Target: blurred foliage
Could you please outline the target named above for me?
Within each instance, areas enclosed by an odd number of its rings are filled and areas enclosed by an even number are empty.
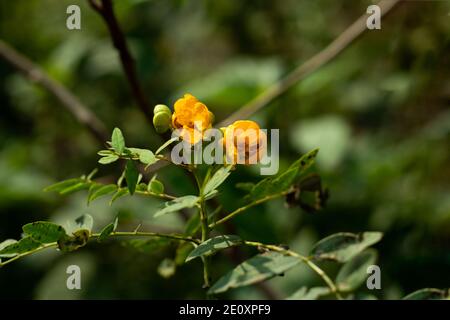
[[[450,25],[448,21],[450,1],[407,1],[382,22],[382,30],[368,32],[338,58],[300,83],[255,116],[264,128],[280,128],[281,170],[301,154],[319,145],[318,168],[331,194],[326,209],[314,214],[303,214],[298,208],[286,209],[280,200],[256,207],[235,220],[235,229],[243,238],[276,243],[288,243],[293,250],[303,252],[319,239],[332,233],[344,231],[378,230],[386,234],[377,246],[382,273],[382,290],[370,293],[380,298],[397,298],[422,287],[449,287],[450,281],[450,82],[449,75]],[[365,11],[371,1],[318,0],[254,1],[222,0],[211,1],[151,0],[115,0],[115,9],[138,65],[139,76],[152,103],[173,101],[182,93],[190,92],[206,103],[220,121],[301,62],[320,50]],[[0,61],[0,239],[19,238],[20,225],[40,219],[62,222],[87,212],[105,224],[119,214],[123,228],[133,229],[140,222],[144,227],[180,230],[182,223],[175,215],[152,220],[159,201],[137,197],[118,200],[110,207],[100,200],[87,206],[84,194],[65,198],[42,192],[43,188],[55,181],[77,176],[96,167],[98,144],[61,106],[52,95],[25,79],[4,61]],[[41,66],[52,76],[66,85],[105,122],[108,128],[121,127],[132,145],[154,149],[161,141],[135,105],[103,21],[88,5],[87,1],[20,0],[0,2],[0,37]],[[116,241],[90,245],[74,255],[48,253],[32,256],[0,271],[3,298],[203,298],[198,261],[177,267],[173,276],[173,262],[163,260],[167,255],[175,258],[177,247],[171,246],[155,251],[130,250]],[[302,266],[268,283],[280,297],[288,297],[300,287],[323,285],[309,270]],[[229,180],[221,197],[227,211],[241,198],[241,191],[234,186],[237,181],[257,181],[257,171],[241,167]],[[173,194],[187,194],[195,188],[180,170],[164,168],[158,177]],[[64,291],[66,275],[63,268],[76,260],[86,271],[81,292]],[[65,26],[67,5],[78,3],[82,11],[82,30],[68,31]],[[256,286],[230,291],[229,298],[266,298]],[[216,257],[212,270],[215,278],[230,270],[234,264],[225,257]],[[111,167],[102,168],[101,175],[113,182],[116,178]],[[247,248],[241,255],[247,258],[256,251]]]

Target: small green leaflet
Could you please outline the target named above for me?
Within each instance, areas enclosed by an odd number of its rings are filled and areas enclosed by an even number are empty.
[[[20,254],[33,250],[41,246],[41,243],[40,243],[36,241],[32,238],[28,236],[27,236],[16,242],[10,242],[10,244],[5,246],[5,247],[0,250],[0,258],[9,258],[14,256]]]
[[[133,195],[137,185],[139,177],[139,173],[134,162],[131,160],[127,160],[125,171],[125,177],[127,184],[128,189],[130,194]]]
[[[109,224],[103,228],[97,240],[99,241],[97,242],[101,242],[103,241],[110,236],[112,232],[114,232],[117,228],[118,222],[118,218],[116,218],[114,222]]]
[[[231,171],[232,166],[224,166],[226,167],[222,167],[218,170],[214,174],[211,178],[206,184],[203,191],[204,195],[206,196],[208,195],[222,184],[227,178],[230,174],[230,169]]]
[[[204,255],[210,255],[220,250],[224,249],[241,244],[243,241],[239,236],[233,235],[223,235],[214,237],[207,240],[196,247],[189,255],[186,260],[187,263],[191,260]]]
[[[354,257],[342,266],[336,278],[336,284],[339,290],[343,292],[352,291],[358,288],[367,278],[367,269],[370,265],[374,265],[377,259],[377,254],[375,250],[371,249],[367,249]]]
[[[114,154],[106,156],[105,156],[99,159],[98,162],[101,164],[109,164],[114,162],[118,160],[119,158],[119,156],[118,156]]]
[[[56,242],[66,235],[66,232],[62,226],[50,222],[44,221],[35,221],[37,222],[30,223],[23,226],[22,228],[25,234],[29,236],[34,240],[38,242],[43,244]]]
[[[128,148],[132,153],[138,156],[141,163],[148,165],[150,165],[156,162],[158,160],[157,159],[151,150],[136,148]]]
[[[194,207],[197,203],[199,199],[197,196],[189,195],[188,196],[184,196],[164,203],[162,208],[155,213],[154,217],[158,217],[166,214],[178,211],[185,208],[190,208]]]
[[[309,288],[305,287],[302,287],[285,299],[288,300],[317,300],[319,297],[324,296],[330,293],[330,289],[326,287],[315,287]]]
[[[3,249],[13,244],[17,243],[17,240],[13,239],[8,239],[0,243],[0,252],[3,252]],[[15,253],[8,254],[2,253],[4,254],[0,254],[0,258],[10,258],[15,256],[17,254]]]
[[[117,191],[112,197],[110,201],[109,205],[111,205],[119,198],[123,196],[128,194],[129,192],[130,191],[126,188],[121,188],[117,190]]]
[[[114,128],[111,139],[111,145],[115,151],[119,154],[121,154],[124,152],[125,146],[125,141],[122,133],[120,129],[118,128]]]
[[[162,182],[156,179],[156,174],[150,181],[147,188],[147,191],[158,195],[164,192],[164,186]]]
[[[403,300],[445,300],[450,299],[450,292],[445,292],[445,290],[442,290],[434,288],[425,288],[416,291],[404,297]]]
[[[318,149],[314,149],[304,155],[299,159],[292,164],[287,170],[281,173],[274,177],[269,177],[262,180],[253,187],[249,193],[249,197],[254,200],[262,198],[266,196],[275,194],[280,193],[289,189],[295,182],[297,178],[303,173],[313,164],[318,152]]]
[[[311,254],[315,259],[322,260],[334,260],[338,262],[346,262],[361,252],[368,247],[380,241],[382,237],[382,233],[378,232],[365,232],[361,234],[345,233],[337,233],[320,240],[314,247],[311,252]]]
[[[89,195],[88,202],[89,203],[94,200],[102,196],[115,192],[117,189],[117,185],[115,184],[111,184],[107,185],[104,185],[96,189],[94,189],[96,190]]]
[[[63,190],[78,183],[83,182],[83,180],[79,178],[73,178],[58,182],[45,188],[44,191],[48,192],[49,191],[61,192]]]
[[[220,279],[209,289],[208,294],[214,294],[224,292],[230,289],[251,285],[268,279],[281,274],[301,263],[300,259],[291,256],[287,256],[276,252],[270,252],[257,255],[249,259],[240,264]]]

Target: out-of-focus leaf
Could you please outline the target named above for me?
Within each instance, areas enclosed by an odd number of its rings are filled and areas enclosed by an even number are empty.
[[[152,253],[155,251],[166,247],[172,243],[172,240],[164,238],[156,237],[152,237],[154,238],[142,239],[133,239],[126,241],[122,242],[123,245],[131,247],[142,253]]]
[[[164,278],[167,279],[171,277],[175,274],[176,268],[176,263],[171,259],[166,258],[166,259],[163,260],[158,267],[158,274]]]
[[[355,256],[345,264],[341,268],[337,276],[335,281],[339,291],[352,291],[356,289],[366,280],[367,276],[367,268],[371,265],[375,264],[377,258],[377,254],[375,250],[368,249]]]
[[[333,260],[339,262],[346,262],[359,253],[368,247],[380,241],[382,237],[382,233],[378,232],[365,232],[360,234],[346,233],[337,233],[320,240],[314,247],[311,252],[311,254],[315,259],[322,260]]]
[[[450,299],[450,293],[443,290],[438,289],[434,288],[423,288],[425,289],[421,289],[409,294],[402,299],[405,300],[443,300]]]
[[[154,214],[154,217],[158,217],[166,214],[178,211],[185,208],[190,208],[194,207],[197,203],[199,199],[197,196],[189,195],[187,196],[181,197],[164,203],[163,207]]]
[[[192,251],[194,248],[193,244],[189,242],[181,242],[178,247],[176,251],[175,258],[175,262],[177,265],[181,265],[185,263],[186,259]]]
[[[100,197],[111,193],[117,190],[117,185],[115,184],[108,184],[110,185],[106,185],[102,186],[94,191],[88,198],[88,203]]]
[[[204,255],[209,255],[213,254],[218,251],[230,247],[238,245],[242,243],[242,239],[238,236],[234,235],[223,235],[214,237],[207,240],[196,247],[189,255],[186,260],[187,263],[191,260]]]
[[[27,252],[35,249],[41,246],[41,243],[38,242],[32,238],[28,236],[23,238],[16,242],[10,244],[6,246],[2,249],[0,251],[0,257],[3,258],[13,257],[13,256]]]
[[[209,294],[214,294],[224,292],[230,289],[246,286],[260,282],[281,274],[297,265],[301,262],[298,258],[288,256],[275,252],[267,252],[269,253],[260,254],[249,259],[240,264],[224,276],[219,279],[208,291]]]
[[[66,195],[79,191],[89,189],[91,185],[91,183],[85,182],[79,182],[79,183],[69,186],[66,188],[61,190],[60,193],[62,195]]]
[[[116,193],[112,196],[110,203],[111,206],[118,198],[119,198],[129,193],[129,192],[128,188],[119,188]]]
[[[330,293],[330,289],[326,287],[315,287],[309,288],[305,287],[302,287],[285,299],[290,300],[317,300],[319,297],[327,295]]]
[[[93,227],[93,223],[94,221],[92,216],[88,214],[84,214],[76,219],[75,218],[76,230],[86,230],[91,231]]]
[[[162,182],[156,179],[155,175],[150,181],[148,185],[147,191],[157,194],[160,194],[164,192],[164,186]]]
[[[201,225],[201,221],[199,213],[196,213],[191,216],[186,224],[185,230],[185,234],[189,236],[191,236],[193,235],[200,229]]]
[[[82,182],[82,179],[78,178],[73,178],[58,182],[45,188],[44,191],[54,191],[59,192],[67,188]]]

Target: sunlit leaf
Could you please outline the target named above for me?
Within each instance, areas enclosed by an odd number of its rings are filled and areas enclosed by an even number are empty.
[[[117,185],[115,184],[111,184],[107,185],[104,185],[94,191],[88,198],[88,203],[100,197],[111,193],[117,190]]]
[[[11,241],[11,243],[0,250],[0,257],[5,258],[11,257],[20,254],[33,250],[41,246],[41,243],[28,236],[27,236],[18,241],[13,243]]]
[[[181,197],[164,203],[162,208],[155,213],[153,217],[158,217],[166,214],[178,211],[185,208],[190,208],[194,207],[197,203],[199,199],[197,196],[189,195],[187,196]]]
[[[443,300],[450,299],[450,293],[443,290],[438,289],[434,288],[423,288],[425,289],[421,289],[409,294],[402,299],[407,300]]]
[[[114,128],[111,139],[111,145],[118,154],[122,154],[125,148],[125,141],[122,133],[120,129],[118,128]]]
[[[26,234],[32,238],[36,241],[40,243],[49,243],[56,242],[67,234],[65,230],[62,226],[49,222],[45,221],[37,221],[24,225],[22,228],[25,234]]]

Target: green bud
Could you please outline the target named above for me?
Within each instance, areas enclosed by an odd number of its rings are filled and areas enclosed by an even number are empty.
[[[170,108],[165,105],[161,104],[159,104],[155,106],[153,112],[156,116],[157,113],[164,112],[170,115],[171,117],[172,113],[170,109]]]
[[[163,133],[167,131],[170,127],[171,121],[171,115],[164,111],[160,112],[158,112],[154,115],[153,119],[153,123],[156,131],[158,133]]]

